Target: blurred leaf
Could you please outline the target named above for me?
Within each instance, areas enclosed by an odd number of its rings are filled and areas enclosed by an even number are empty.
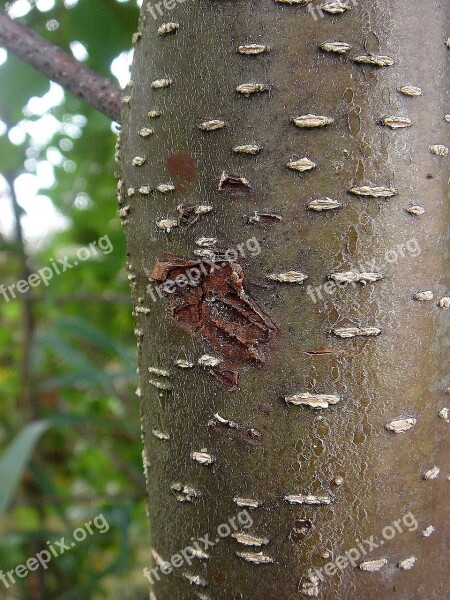
[[[0,137],[0,145],[1,167],[3,173],[7,173],[17,169],[18,165],[20,165],[23,159],[23,149],[19,147],[12,144],[11,143],[6,135]],[[0,119],[3,117],[0,111]]]
[[[20,120],[23,116],[22,110],[32,96],[41,96],[48,91],[49,85],[49,80],[44,76],[20,60],[9,52],[7,61],[0,66],[0,84],[2,103],[0,114],[0,118],[14,124]],[[2,161],[2,170],[3,168],[3,159]]]
[[[80,317],[74,316],[75,317],[68,316],[60,319],[56,324],[57,328],[68,333],[72,333],[81,339],[93,344],[102,349],[109,351],[114,355],[133,365],[135,361],[129,350],[111,336],[92,325]]]
[[[25,427],[3,453],[0,458],[0,515],[5,511],[20,481],[35,446],[40,438],[50,425],[48,421],[39,421],[30,424]]]

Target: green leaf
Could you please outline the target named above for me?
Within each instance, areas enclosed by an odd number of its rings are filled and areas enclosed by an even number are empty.
[[[73,335],[75,337],[90,343],[103,350],[111,352],[114,356],[119,356],[125,364],[134,366],[134,357],[128,348],[103,331],[95,327],[81,317],[71,316],[67,316],[59,319],[55,326],[60,330]]]
[[[40,438],[50,425],[48,421],[37,421],[26,426],[22,430],[6,449],[0,457],[0,515],[5,511],[18,485],[32,453],[36,445]]]

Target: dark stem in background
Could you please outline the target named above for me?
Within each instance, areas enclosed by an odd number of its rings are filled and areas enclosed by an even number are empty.
[[[29,289],[21,297],[23,319],[21,373],[21,392],[19,398],[19,404],[25,421],[29,422],[39,419],[40,413],[39,403],[34,392],[32,364],[32,354],[35,325],[33,311],[33,303]],[[28,279],[30,272],[21,220],[23,210],[19,204],[14,187],[15,174],[11,173],[4,176],[8,184],[10,199],[15,219],[15,234],[18,256],[20,264],[20,277],[24,280]],[[37,571],[32,573],[27,582],[27,592],[30,600],[46,600],[48,593],[45,577],[43,571]],[[32,557],[45,547],[45,540],[40,534],[30,540],[29,552]],[[38,500],[42,493],[32,480],[25,487],[26,493],[31,499]],[[45,508],[38,504],[37,509],[41,522],[44,523],[45,515]],[[38,454],[35,459],[39,460]]]
[[[10,18],[6,12],[0,10],[0,45],[53,81],[61,85],[65,90],[82,99],[114,121],[120,122],[121,102],[124,95],[120,88],[105,77],[96,73],[72,58],[61,49],[22,24]]]
[[[29,290],[21,295],[23,318],[23,337],[21,371],[21,392],[20,397],[22,414],[27,416],[27,421],[35,420],[38,416],[38,409],[34,400],[31,361],[33,338],[34,330],[33,301]],[[27,281],[30,273],[26,251],[21,219],[23,211],[18,202],[14,187],[14,181],[15,177],[6,175],[5,178],[8,184],[10,199],[15,221],[15,235],[18,255],[20,263],[20,278]]]

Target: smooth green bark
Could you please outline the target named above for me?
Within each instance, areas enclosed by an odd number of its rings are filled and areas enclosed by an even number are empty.
[[[446,404],[448,311],[437,305],[446,292],[448,202],[447,197],[448,157],[431,154],[429,146],[449,143],[444,94],[448,87],[445,6],[391,0],[349,4],[352,8],[345,14],[314,19],[306,7],[269,2],[203,0],[182,3],[155,21],[144,6],[134,64],[131,100],[123,110],[120,199],[128,247],[138,334],[144,441],[153,549],[166,561],[200,536],[216,537],[216,528],[240,512],[233,497],[255,498],[263,504],[250,512],[254,526],[244,532],[270,540],[266,546],[247,547],[228,536],[207,551],[210,559],[198,559],[156,582],[153,591],[157,600],[204,598],[215,600],[295,599],[307,595],[308,569],[323,566],[370,536],[380,540],[383,528],[400,521],[395,537],[357,561],[388,559],[380,570],[369,573],[351,565],[308,590],[327,600],[370,599],[431,600],[442,598],[446,577],[444,534],[446,473],[444,461],[446,422],[438,413]],[[167,312],[168,299],[153,301],[146,290],[152,268],[166,250],[190,260],[200,236],[217,237],[220,249],[235,248],[255,236],[262,251],[257,257],[248,251],[242,261],[244,288],[277,324],[279,331],[263,368],[240,367],[239,390],[226,391],[201,367],[182,369],[173,364],[181,358],[195,363],[202,354],[221,355],[204,340],[173,320]],[[306,286],[323,286],[332,272],[381,272],[385,278],[373,283],[348,285],[313,301]],[[175,214],[179,205],[210,205],[214,208],[190,228],[162,232],[155,223]],[[341,395],[340,403],[321,410],[285,404],[283,396],[304,393]],[[366,198],[348,194],[349,188],[365,185],[399,189],[394,198]],[[252,184],[249,192],[218,190],[222,171],[245,177]],[[330,333],[333,327],[380,327],[380,336],[343,339]],[[308,114],[331,116],[335,123],[322,128],[299,129],[291,118]],[[330,505],[291,505],[283,498],[288,494],[331,495]],[[370,52],[391,57],[395,64],[381,68],[354,63],[353,58]],[[309,201],[326,196],[337,200],[343,208],[320,213],[306,209]],[[293,270],[309,275],[302,285],[274,282],[266,276]],[[255,211],[280,214],[284,220],[271,225],[249,224],[246,218]],[[404,433],[388,432],[384,425],[401,417],[416,418],[416,425]],[[413,125],[396,131],[377,123],[384,116],[407,116]],[[202,497],[181,503],[171,486],[178,483],[196,488]],[[353,46],[347,54],[324,53],[318,46],[327,41],[345,41]],[[285,165],[306,156],[318,165],[311,173],[295,173]],[[244,96],[234,89],[245,83],[267,83],[271,91]],[[253,57],[238,53],[239,44],[266,44],[271,50]],[[274,561],[268,565],[246,562],[236,552],[262,552]],[[207,426],[216,413],[239,424],[239,429]],[[190,455],[205,448],[216,460],[210,467],[196,463]],[[233,146],[254,143],[263,148],[258,155],[233,154]],[[203,132],[198,125],[213,118],[225,121],[224,128]],[[397,90],[407,84],[421,87],[424,95],[410,98]],[[158,26],[168,22],[180,23],[177,32],[158,36]],[[433,290],[435,299],[422,302],[412,299],[416,291]],[[423,473],[436,465],[442,470],[436,479],[423,480]],[[397,563],[415,555],[417,561],[411,570],[400,569]],[[426,213],[416,217],[405,210],[412,205],[422,205]],[[165,194],[156,190],[158,184],[175,183],[175,191]],[[172,79],[170,87],[152,90],[152,81]],[[147,367],[169,370],[170,378],[149,373]],[[207,588],[189,582],[185,575],[204,578]],[[435,530],[429,538],[419,533],[432,524]],[[144,126],[155,131],[147,137],[138,134]],[[142,185],[155,189],[150,195],[138,192]],[[160,118],[149,119],[148,111],[161,111]],[[142,166],[132,165],[135,157],[146,158]],[[168,440],[154,436],[154,430],[170,435]],[[151,379],[172,390],[160,389],[149,383]]]

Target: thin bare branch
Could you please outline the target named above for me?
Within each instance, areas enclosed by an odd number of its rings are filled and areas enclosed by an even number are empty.
[[[107,78],[93,71],[66,54],[62,49],[48,41],[26,26],[14,20],[4,11],[0,11],[0,45],[53,81],[61,85],[65,90],[82,99],[114,121],[120,122],[121,102],[124,95],[122,90]]]

